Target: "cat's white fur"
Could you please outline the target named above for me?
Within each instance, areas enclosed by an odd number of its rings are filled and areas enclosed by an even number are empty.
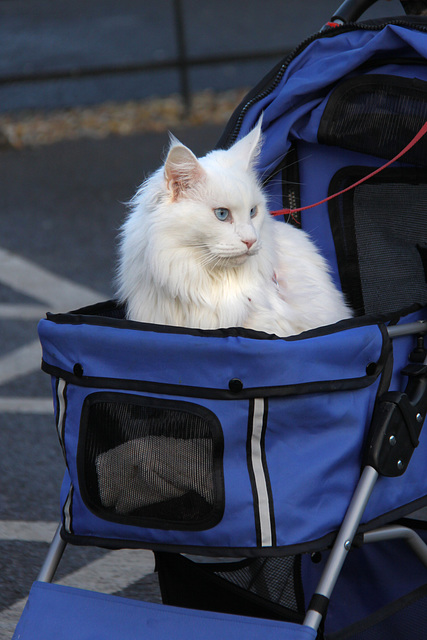
[[[139,321],[206,329],[225,327],[244,327],[284,336],[295,334],[352,316],[341,295],[331,280],[326,263],[304,231],[274,219],[268,212],[265,196],[256,177],[254,166],[261,142],[261,122],[250,133],[227,150],[215,150],[198,160],[186,146],[173,138],[165,164],[142,185],[132,201],[130,213],[122,228],[118,277],[118,298],[126,304],[128,318]],[[229,218],[224,221],[218,219],[214,211],[220,208],[230,210]],[[251,211],[255,206],[258,212],[251,218]]]

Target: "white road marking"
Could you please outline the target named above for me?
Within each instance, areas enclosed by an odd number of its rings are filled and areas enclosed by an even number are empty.
[[[154,556],[152,552],[147,550],[122,549],[115,551],[111,551],[101,558],[59,580],[59,584],[112,594],[122,590],[146,576],[154,573]]]
[[[11,252],[0,248],[0,281],[14,290],[25,294],[38,301],[47,303],[52,311],[66,311],[70,308],[82,307],[99,301],[99,293],[87,287],[76,284],[67,278],[59,277],[34,263]]]
[[[109,552],[101,558],[94,561],[59,580],[58,584],[111,594],[121,591],[131,585],[154,572],[154,557],[151,551],[141,550],[120,549],[116,551]],[[30,542],[51,542],[58,523],[50,522],[0,521],[0,539],[7,540],[16,540]],[[0,613],[0,640],[10,640],[24,608],[27,598],[23,598]]]
[[[0,319],[23,320],[34,320],[36,321],[44,317],[48,309],[47,305],[27,304],[16,304],[0,303]]]
[[[0,397],[0,414],[4,413],[21,414],[44,415],[53,415],[53,402],[51,398],[27,397]]]
[[[41,304],[32,303],[26,304],[0,304],[0,319],[21,320],[37,320],[43,318],[47,310],[59,312],[65,312],[73,308],[78,308],[98,301],[105,296],[89,288],[75,283],[66,278],[59,277],[29,260],[4,249],[0,248],[0,283],[5,285],[22,294],[27,295]],[[0,386],[39,370],[41,359],[41,348],[38,340],[34,340],[0,357]],[[16,413],[47,413],[46,399],[29,399],[24,403],[21,398],[6,399],[0,398],[0,411],[12,412],[16,406]]]
[[[32,521],[0,520],[0,540],[34,542],[46,542],[50,544],[58,526],[58,522]]]
[[[41,348],[39,340],[35,340],[6,354],[0,358],[0,385],[7,383],[15,379],[26,375],[40,369],[41,359]]]

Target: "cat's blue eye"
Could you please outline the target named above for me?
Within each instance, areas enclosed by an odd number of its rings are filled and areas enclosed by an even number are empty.
[[[214,210],[214,212],[219,221],[225,221],[229,218],[230,214],[230,213],[229,209],[225,208],[218,208]]]
[[[252,218],[256,216],[258,211],[258,207],[256,206],[252,208],[250,212],[250,217]]]

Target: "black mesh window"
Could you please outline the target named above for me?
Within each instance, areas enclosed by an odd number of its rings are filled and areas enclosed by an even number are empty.
[[[346,80],[339,85],[331,95],[323,114],[318,133],[318,141],[322,143],[389,159],[398,154],[411,140],[427,120],[427,83],[416,78],[405,78],[376,74],[366,74]],[[427,141],[424,137],[405,156],[405,162],[426,166]]]
[[[223,448],[222,431],[216,416],[201,406],[185,402],[158,401],[145,397],[112,393],[95,393],[87,397],[83,409],[78,458],[79,478],[82,495],[90,508],[99,516],[124,523],[139,526],[201,529],[213,526],[221,519],[223,507],[222,452]]]
[[[331,226],[334,238],[342,286],[348,300],[358,314],[377,314],[394,312],[414,305],[427,303],[426,265],[427,259],[427,176],[425,171],[411,168],[395,168],[386,170],[342,196],[331,201],[329,206]],[[335,193],[361,178],[372,170],[365,167],[348,167],[335,174],[330,186],[330,193]]]

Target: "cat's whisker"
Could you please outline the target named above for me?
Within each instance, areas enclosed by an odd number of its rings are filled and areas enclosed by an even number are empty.
[[[267,174],[267,169],[262,173],[260,178],[262,183],[267,179],[269,184],[272,178],[279,173],[296,165],[297,165],[310,158],[312,154],[307,155],[302,158],[298,158],[298,159],[284,166],[280,166],[282,159],[286,157],[286,154],[284,154],[279,158],[277,159],[278,165],[272,174]]]
[[[198,254],[198,264],[203,268],[215,268],[219,264],[220,258],[206,251],[202,254]]]

